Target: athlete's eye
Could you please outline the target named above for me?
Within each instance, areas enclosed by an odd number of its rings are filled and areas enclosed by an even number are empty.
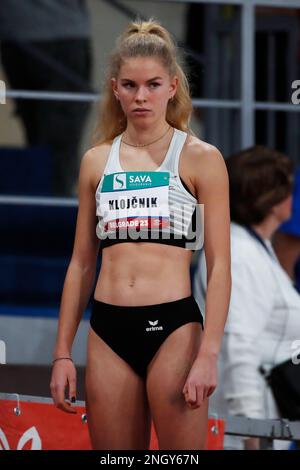
[[[128,82],[129,83],[123,83],[123,87],[128,88],[132,88],[134,85],[132,83]]]
[[[150,87],[156,88],[156,87],[160,86],[160,83],[156,82],[154,82],[150,84]]]

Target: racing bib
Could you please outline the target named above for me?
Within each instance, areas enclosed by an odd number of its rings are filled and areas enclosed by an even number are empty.
[[[157,171],[143,172],[124,172],[109,174],[104,176],[101,192],[101,214],[103,221],[104,234],[108,235],[119,232],[136,231],[137,233],[144,229],[149,230],[170,228],[169,198],[169,184],[170,174],[166,171],[161,172]]]

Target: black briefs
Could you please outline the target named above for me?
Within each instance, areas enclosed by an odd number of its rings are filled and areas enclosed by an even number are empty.
[[[137,306],[123,306],[110,304],[94,299],[93,300],[90,322],[91,327],[101,339],[107,343],[111,348],[115,352],[125,361],[130,365],[135,372],[143,378],[146,378],[148,366],[157,351],[166,338],[175,330],[179,327],[190,322],[199,322],[203,329],[203,318],[198,305],[193,295],[173,301],[157,304]]]

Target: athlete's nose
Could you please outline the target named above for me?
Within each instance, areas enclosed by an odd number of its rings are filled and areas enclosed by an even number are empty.
[[[141,87],[139,88],[138,88],[135,98],[136,102],[145,102],[146,100],[146,94],[145,90]]]

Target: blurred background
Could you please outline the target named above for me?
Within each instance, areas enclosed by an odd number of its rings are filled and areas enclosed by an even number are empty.
[[[117,0],[0,0],[0,78],[6,87],[5,102],[0,105],[0,338],[6,345],[6,366],[0,365],[1,391],[49,395],[49,371],[54,344],[61,292],[73,245],[77,210],[77,184],[80,161],[85,151],[92,146],[91,140],[96,121],[107,56],[114,47],[115,40],[131,19],[155,17],[173,34],[179,44],[190,82],[194,106],[191,127],[198,137],[217,146],[226,158],[232,153],[255,144],[262,144],[285,153],[299,166],[300,154],[300,0],[175,1]],[[85,311],[74,345],[73,356],[79,368],[79,399],[82,394],[82,377],[85,360],[85,344],[91,303]],[[195,257],[191,269],[192,276],[196,262]],[[98,268],[102,265],[100,251]]]

